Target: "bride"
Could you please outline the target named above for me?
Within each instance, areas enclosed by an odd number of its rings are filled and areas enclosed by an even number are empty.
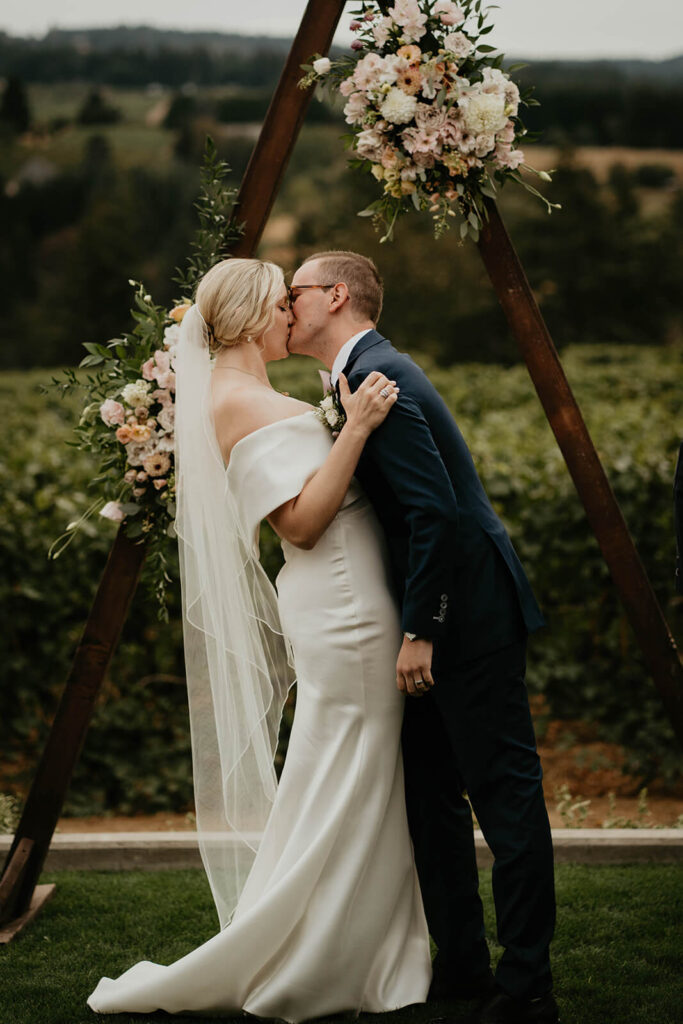
[[[216,264],[200,283],[195,304],[183,318],[176,365],[176,463],[183,616],[199,844],[222,927],[218,934],[168,967],[141,961],[116,979],[102,978],[87,1002],[98,1013],[167,1011],[219,1015],[249,1014],[294,1022],[344,1011],[383,1012],[425,1000],[431,977],[429,942],[406,819],[400,737],[404,697],[396,687],[395,662],[403,634],[391,591],[383,534],[353,474],[367,437],[386,417],[397,397],[395,382],[373,372],[352,396],[342,377],[341,395],[347,419],[336,441],[311,406],[275,391],[267,380],[266,363],[286,357],[291,314],[281,269],[259,260],[231,259]],[[281,537],[285,561],[274,591],[258,561],[258,527],[265,517]],[[272,766],[283,703],[296,676],[297,710],[279,786]]]

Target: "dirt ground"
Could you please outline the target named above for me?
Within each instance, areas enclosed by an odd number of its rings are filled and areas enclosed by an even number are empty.
[[[553,721],[542,724],[537,720],[540,753],[544,772],[544,788],[551,824],[555,828],[580,827],[683,827],[683,781],[673,788],[654,782],[643,794],[641,781],[622,772],[624,757],[621,747],[592,739],[590,728],[581,722]],[[59,819],[58,832],[189,831],[194,830],[194,814],[159,812],[151,815],[127,816],[111,815]]]

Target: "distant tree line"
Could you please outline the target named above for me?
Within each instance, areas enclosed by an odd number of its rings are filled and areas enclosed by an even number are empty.
[[[82,358],[84,341],[102,342],[128,329],[132,293],[129,278],[143,280],[161,302],[170,302],[178,289],[172,283],[175,267],[184,262],[193,226],[193,202],[198,182],[197,168],[177,163],[167,172],[148,171],[138,167],[121,170],[114,163],[105,137],[90,135],[81,163],[38,184],[27,180],[9,194],[0,178],[0,276],[7,299],[0,322],[0,367],[73,364]]]
[[[0,76],[18,76],[27,82],[48,83],[71,81],[84,81],[115,86],[138,87],[153,83],[178,87],[189,82],[202,86],[235,83],[250,87],[271,86],[277,81],[285,59],[281,51],[267,48],[246,52],[236,47],[233,51],[217,52],[204,46],[193,46],[185,50],[163,47],[156,50],[120,48],[106,51],[80,50],[69,44],[44,45],[0,35]]]
[[[236,85],[246,90],[228,99],[217,117],[228,122],[261,120],[285,60],[285,41],[216,36],[214,42],[202,35],[190,34],[184,44],[182,33],[165,34],[143,29],[122,32],[53,33],[44,40],[16,39],[0,33],[0,76],[37,84],[79,80],[110,86],[141,87],[153,83],[179,88],[188,83],[199,86]],[[534,84],[540,105],[523,111],[526,127],[551,145],[570,141],[576,145],[619,145],[643,148],[683,148],[683,119],[675,113],[683,109],[683,58],[665,62],[600,61],[596,62],[536,62],[514,76],[524,85]],[[342,117],[325,107],[313,104],[312,118],[327,120]]]
[[[654,81],[645,83],[634,80],[616,80],[610,86],[594,82],[589,77],[580,84],[538,82],[535,94],[541,105],[523,109],[522,116],[528,130],[537,134],[544,144],[564,144],[570,141],[573,145],[615,146],[674,149],[683,148],[683,83]]]
[[[9,191],[0,184],[0,269],[4,299],[0,330],[0,367],[22,367],[73,364],[81,358],[83,341],[102,342],[129,329],[130,277],[143,280],[160,302],[174,299],[173,271],[184,259],[192,229],[198,160],[176,161],[165,171],[116,167],[104,137],[93,134],[79,164],[39,184],[25,181]],[[683,291],[683,197],[672,188],[674,180],[665,166],[649,163],[636,170],[615,166],[605,184],[566,156],[548,193],[564,208],[550,217],[511,187],[502,193],[503,212],[556,343],[610,342],[662,345],[683,337],[680,295]],[[311,125],[295,151],[277,208],[293,217],[297,230],[282,258],[288,271],[297,259],[319,248],[353,248],[375,257],[384,275],[386,299],[381,328],[403,348],[415,348],[445,365],[470,360],[511,363],[520,359],[474,246],[460,246],[454,231],[435,244],[428,218],[410,217],[400,224],[394,244],[381,246],[369,223],[355,215],[373,196],[374,183],[349,171],[334,128]],[[238,178],[248,158],[250,142],[232,138],[220,140],[220,154],[233,164]],[[649,189],[648,207],[643,206],[643,185]],[[201,141],[198,125],[191,144]]]

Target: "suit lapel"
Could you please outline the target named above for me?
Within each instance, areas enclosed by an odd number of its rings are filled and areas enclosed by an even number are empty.
[[[372,329],[358,341],[353,348],[345,366],[341,372],[348,376],[348,373],[358,358],[369,349],[386,340],[378,331]]]

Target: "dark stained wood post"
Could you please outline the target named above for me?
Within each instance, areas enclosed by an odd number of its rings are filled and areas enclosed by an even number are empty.
[[[531,377],[628,616],[679,741],[683,744],[683,670],[674,641],[628,530],[560,361],[551,337],[495,203],[487,199],[487,217],[479,241],[479,250],[499,300],[525,360]]]
[[[132,544],[120,528],[111,551],[35,777],[32,784],[0,882],[0,924],[17,921],[33,909],[31,901],[93,713],[95,702],[133,598],[146,553],[145,544]],[[327,53],[344,6],[343,0],[310,0],[306,9],[269,108],[239,192],[235,220],[244,222],[244,233],[232,254],[251,257],[258,244],[314,90],[297,88],[302,74],[300,66],[314,53]],[[15,935],[18,928],[8,928],[6,933]]]
[[[343,0],[309,0],[263,124],[262,129],[248,165],[236,205],[234,220],[244,222],[244,233],[232,249],[232,255],[249,258],[255,252],[267,221],[283,175],[295,144],[314,89],[300,90],[297,85],[303,74],[301,64],[308,63],[313,53],[327,54],[344,6]]]
[[[119,528],[86,624],[35,776],[8,856],[0,890],[0,924],[21,916],[28,910],[61,811],[74,768],[83,744],[102,682],[117,642],[138,582],[146,551],[144,544],[135,545]],[[27,857],[20,857],[27,840],[31,843]]]

